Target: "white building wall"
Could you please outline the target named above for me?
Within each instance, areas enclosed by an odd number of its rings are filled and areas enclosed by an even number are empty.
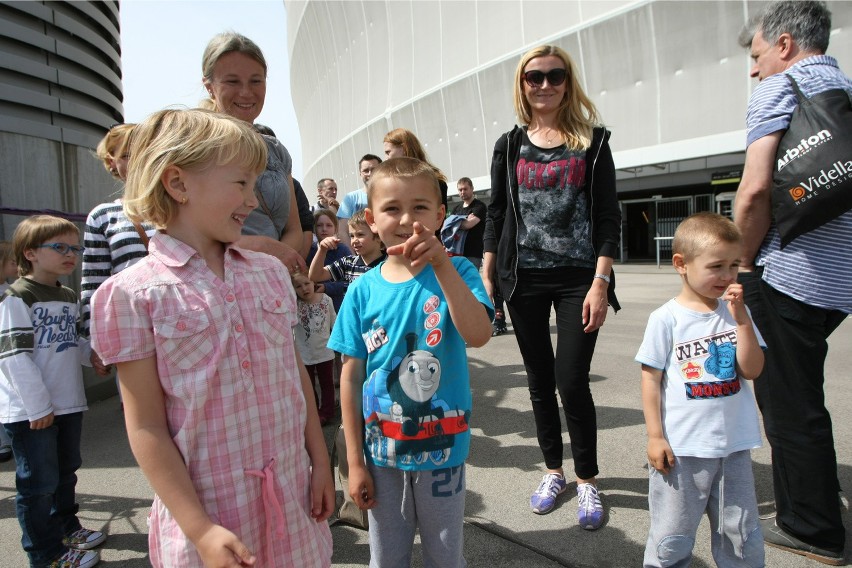
[[[302,138],[306,192],[313,193],[316,179],[333,177],[343,194],[360,186],[356,160],[366,152],[382,155],[382,137],[391,129],[404,126],[417,134],[431,159],[452,180],[465,176],[474,178],[477,188],[486,187],[494,141],[515,124],[511,92],[515,67],[521,54],[536,45],[553,42],[568,51],[578,65],[582,84],[613,133],[612,144],[621,180],[691,168],[704,169],[741,161],[744,148],[744,118],[747,99],[756,82],[748,77],[750,62],[747,51],[738,46],[737,37],[744,24],[765,2],[737,1],[560,1],[381,1],[287,0],[292,93]],[[852,2],[829,2],[834,28],[829,51],[848,73],[852,68]],[[678,165],[671,162],[698,158],[705,160]]]

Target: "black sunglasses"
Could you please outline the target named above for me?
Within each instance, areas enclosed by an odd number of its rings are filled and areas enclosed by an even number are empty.
[[[567,73],[566,69],[560,68],[550,70],[546,73],[538,70],[527,71],[523,75],[524,80],[532,87],[540,87],[544,84],[545,77],[551,86],[559,86],[565,81]]]

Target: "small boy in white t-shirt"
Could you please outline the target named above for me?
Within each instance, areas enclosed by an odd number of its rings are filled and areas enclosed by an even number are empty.
[[[750,450],[762,446],[754,395],[746,381],[755,379],[764,368],[763,341],[744,302],[742,286],[736,282],[743,238],[731,220],[718,214],[702,212],[685,219],[675,231],[672,263],[682,279],[681,293],[651,314],[636,360],[642,364],[641,392],[648,439],[650,528],[644,558],[644,567],[687,566],[690,561],[697,528],[705,511],[711,522],[713,557],[719,567],[747,566],[764,566],[764,549],[755,496]]]

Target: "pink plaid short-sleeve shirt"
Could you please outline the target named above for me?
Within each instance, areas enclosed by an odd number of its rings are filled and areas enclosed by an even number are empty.
[[[160,232],[151,239],[149,256],[103,283],[92,299],[92,343],[106,365],[156,356],[160,382],[165,394],[167,418],[172,437],[184,460],[198,495],[211,519],[235,533],[258,558],[257,566],[330,566],[332,544],[327,522],[317,523],[310,517],[310,460],[304,442],[306,407],[295,359],[291,327],[295,323],[296,301],[290,279],[280,262],[270,256],[231,247],[225,253],[225,282],[216,277],[193,248]],[[202,567],[201,558],[162,503],[155,497],[150,517],[149,547],[154,567]]]

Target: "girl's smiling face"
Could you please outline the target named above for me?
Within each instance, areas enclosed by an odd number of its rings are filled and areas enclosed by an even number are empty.
[[[185,223],[200,239],[199,243],[232,243],[241,239],[244,222],[249,214],[258,204],[254,191],[257,175],[237,162],[222,165],[209,164],[198,169],[182,169],[175,166],[169,166],[178,173],[169,186],[173,197],[179,205],[175,220]]]

